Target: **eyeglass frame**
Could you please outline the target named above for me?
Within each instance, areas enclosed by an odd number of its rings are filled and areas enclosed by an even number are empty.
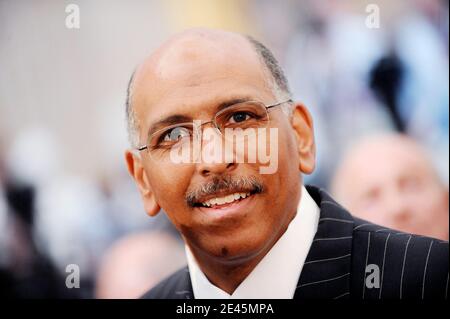
[[[293,103],[293,99],[289,99],[284,101],[269,105],[265,105],[265,103],[259,101],[253,100],[246,101],[234,104],[235,105],[244,103],[248,103],[255,102],[264,105],[265,108],[268,116],[268,110],[277,106],[279,106],[285,103]],[[223,134],[223,133],[218,126],[216,122],[216,119],[218,115],[223,113],[229,108],[222,110],[221,110],[216,113],[210,121],[207,121],[200,124],[199,127],[201,127],[206,124],[213,123],[214,127],[221,133],[219,134]],[[141,151],[145,150],[149,151],[148,141],[147,144],[136,148],[136,150],[140,152]],[[146,138],[149,142],[150,138],[150,137],[162,131],[167,129],[167,127],[156,131]],[[184,123],[180,123],[178,124],[182,124]],[[232,106],[234,105],[229,105]]]

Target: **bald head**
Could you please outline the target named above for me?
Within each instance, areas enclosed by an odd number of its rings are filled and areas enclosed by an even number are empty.
[[[287,81],[281,68],[271,52],[262,44],[251,37],[219,30],[198,28],[185,31],[170,38],[158,48],[138,66],[130,79],[127,92],[126,109],[130,142],[135,148],[139,142],[139,128],[140,122],[136,105],[147,106],[157,103],[159,97],[169,94],[176,94],[173,89],[174,84],[190,87],[200,86],[204,79],[206,70],[224,70],[220,73],[216,71],[216,77],[237,76],[247,77],[252,76],[264,82],[264,86],[275,96],[280,99],[290,97]]]
[[[402,135],[388,134],[366,138],[356,145],[346,154],[337,170],[332,182],[331,189],[336,198],[355,215],[385,226],[410,232],[444,239],[448,238],[448,192],[445,187],[440,181],[437,174],[423,149],[412,139]]]

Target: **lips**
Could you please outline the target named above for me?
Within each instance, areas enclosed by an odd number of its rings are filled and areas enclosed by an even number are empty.
[[[226,227],[228,221],[236,222],[237,219],[241,220],[241,219],[246,217],[250,212],[254,211],[255,204],[258,202],[256,200],[258,195],[251,193],[243,193],[246,194],[250,194],[244,198],[240,197],[240,198],[229,203],[220,204],[216,203],[216,204],[209,207],[204,205],[200,203],[194,207],[195,211],[200,213],[202,217],[202,222],[212,225],[221,225],[222,227]],[[235,194],[235,190],[234,192],[228,195],[223,195],[212,198],[217,198],[224,197]]]
[[[207,207],[212,208],[239,201],[239,200],[244,199],[251,195],[251,193],[249,192],[236,192],[231,194],[219,197],[215,197],[199,203],[204,207]]]

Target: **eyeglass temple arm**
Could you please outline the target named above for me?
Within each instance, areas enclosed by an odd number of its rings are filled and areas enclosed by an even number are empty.
[[[269,109],[280,105],[286,103],[292,103],[293,101],[292,99],[288,99],[288,100],[277,103],[272,105],[266,106],[267,109]]]

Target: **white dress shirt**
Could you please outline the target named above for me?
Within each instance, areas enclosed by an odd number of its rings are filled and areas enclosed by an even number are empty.
[[[192,253],[187,245],[185,247],[192,286],[195,299],[289,299],[293,298],[300,275],[306,258],[317,230],[320,213],[320,209],[308,193],[303,185],[301,198],[297,209],[297,213],[285,232],[279,239],[271,249],[237,288],[231,295],[211,283],[199,267]]]

